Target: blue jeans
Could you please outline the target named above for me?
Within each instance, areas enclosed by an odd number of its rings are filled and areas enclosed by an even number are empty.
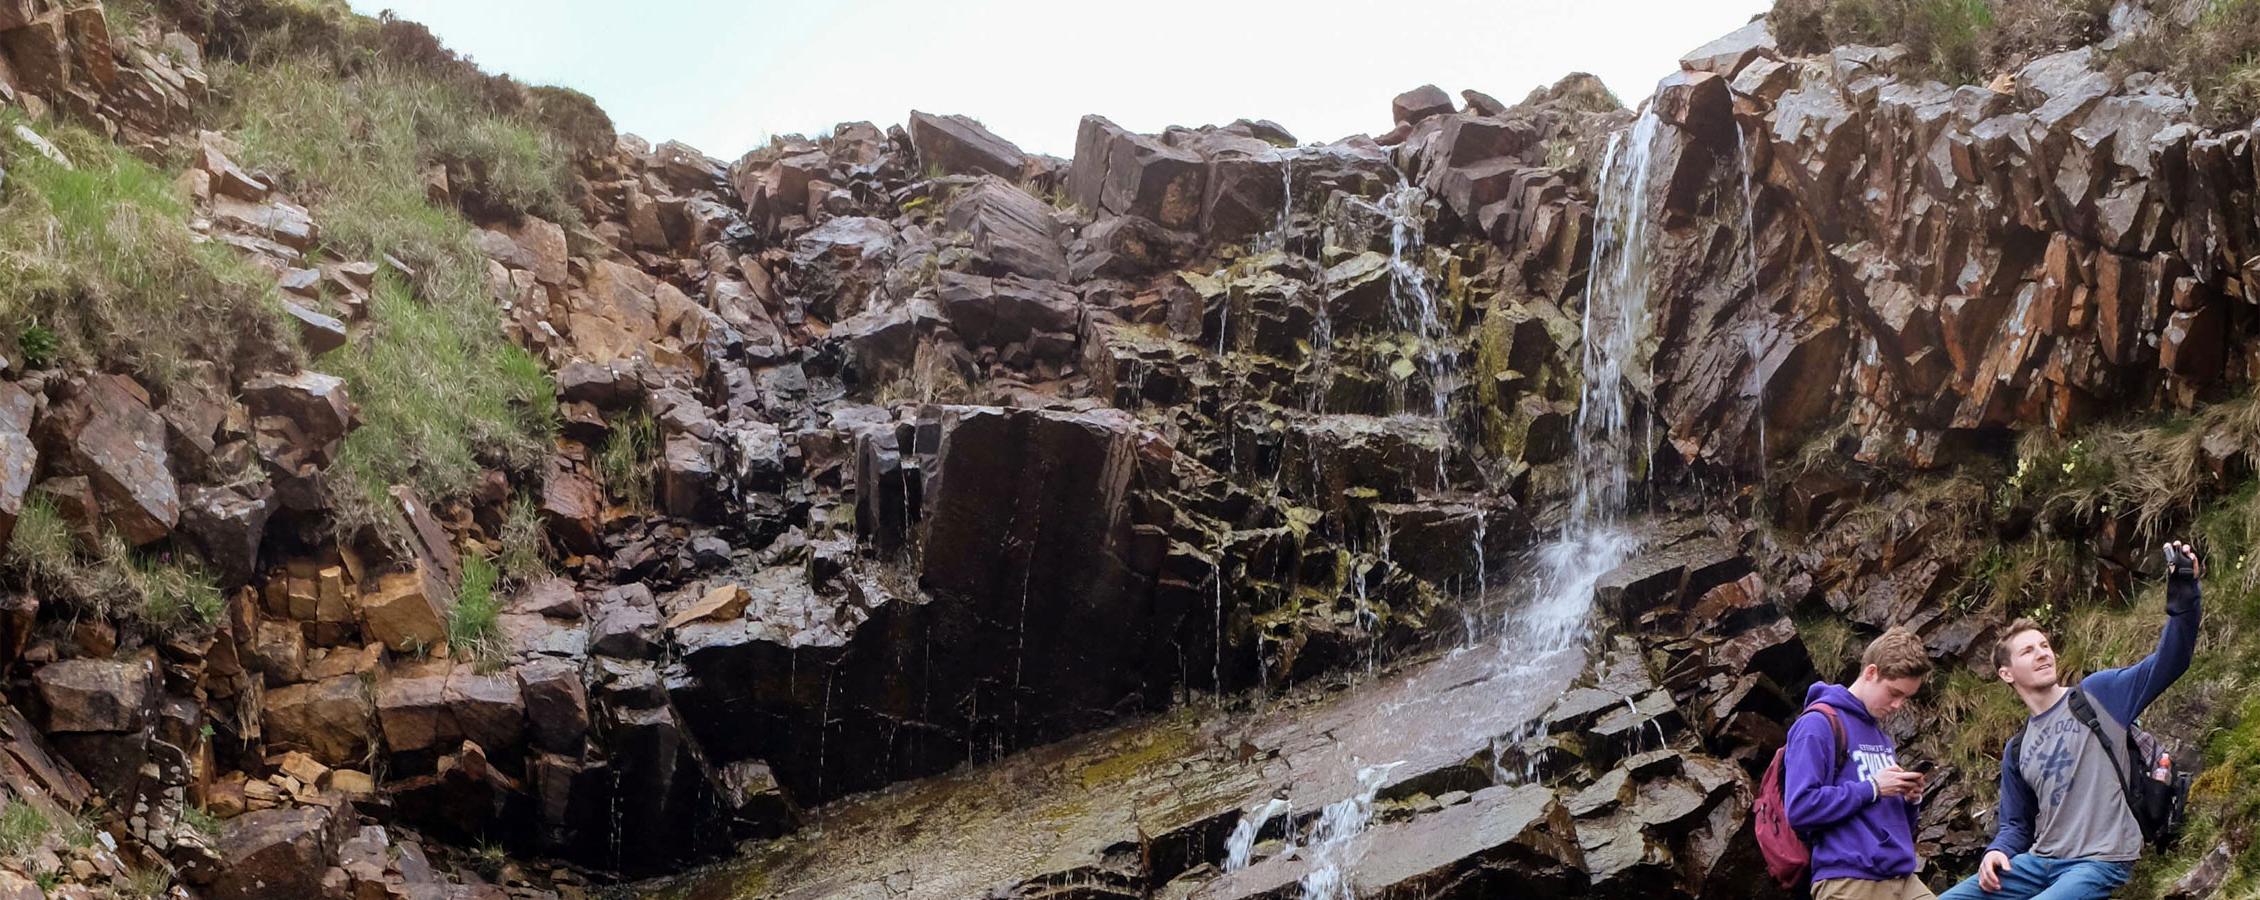
[[[2001,890],[1986,893],[1980,886],[1978,876],[1973,875],[1940,896],[1939,900],[2103,900],[2132,877],[2130,864],[2092,860],[2059,860],[2027,853],[2014,856],[2009,869],[2001,873]]]

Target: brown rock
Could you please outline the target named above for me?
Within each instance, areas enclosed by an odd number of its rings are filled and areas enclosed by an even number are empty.
[[[1205,163],[1197,153],[1168,146],[1147,136],[1128,132],[1102,116],[1086,116],[1079,127],[1076,154],[1067,177],[1070,198],[1086,210],[1144,217],[1170,229],[1187,229],[1197,224],[1204,193]]]
[[[204,894],[212,900],[298,900],[323,896],[323,878],[335,859],[343,819],[327,807],[312,806],[289,809],[272,809],[249,812],[227,821],[217,847],[226,864]]]
[[[105,519],[136,547],[165,537],[178,522],[180,514],[178,491],[169,466],[164,422],[147,405],[144,392],[120,376],[98,376],[88,381],[82,393],[88,416],[70,443],[73,460],[88,478],[101,504]]]
[[[281,304],[285,313],[297,323],[301,342],[312,355],[318,356],[343,346],[348,338],[345,324],[340,320],[290,300],[283,300]]]
[[[995,135],[978,122],[961,115],[935,115],[913,110],[909,119],[909,130],[922,168],[937,168],[945,174],[967,174],[986,173],[1017,181],[1026,165],[1026,157],[1015,145]]]
[[[439,588],[425,570],[420,567],[411,571],[381,575],[358,596],[358,607],[363,630],[372,638],[382,642],[395,652],[413,652],[438,646],[445,640],[445,614],[438,599]]]
[[[393,676],[380,679],[376,693],[376,713],[387,748],[396,753],[437,747],[461,739],[461,733],[447,704],[448,678],[444,673],[413,676]]]
[[[448,676],[445,693],[448,714],[462,738],[498,752],[519,746],[525,729],[527,709],[517,676],[508,672],[489,675],[476,674],[470,666],[459,666]]]
[[[513,599],[511,607],[513,612],[539,615],[550,618],[577,620],[583,616],[584,608],[579,594],[570,581],[558,576],[545,576],[532,580]]]
[[[247,583],[255,573],[260,549],[273,505],[270,491],[254,499],[232,488],[190,485],[182,490],[179,528],[219,577],[221,588],[231,588]]]
[[[268,687],[279,687],[301,680],[306,658],[306,647],[302,629],[297,622],[263,619],[258,625],[252,641],[242,648],[243,661],[252,671],[263,673]]]
[[[129,732],[139,730],[147,720],[155,692],[153,664],[140,659],[70,659],[51,663],[36,670],[32,679],[47,710],[47,731],[60,733]]]
[[[725,584],[710,589],[698,600],[670,617],[667,623],[668,629],[675,629],[692,622],[708,619],[723,621],[735,620],[743,616],[752,599],[751,595],[743,586],[736,584]]]
[[[1455,110],[1452,101],[1439,87],[1431,84],[1421,86],[1398,95],[1392,102],[1393,121],[1400,124],[1413,124],[1431,116],[1449,113]]]
[[[572,553],[593,554],[603,549],[600,521],[604,507],[603,493],[595,481],[561,455],[553,454],[548,461],[542,484],[540,510],[549,533],[556,536]]]
[[[356,674],[341,674],[313,682],[291,685],[266,692],[261,706],[261,731],[270,748],[303,750],[314,759],[331,766],[356,764],[364,759],[372,743],[372,702],[364,681]]]
[[[310,250],[319,240],[320,230],[306,209],[281,199],[271,199],[263,203],[250,202],[223,195],[213,197],[211,215],[215,222],[237,230],[264,236],[301,252]]]
[[[351,401],[344,381],[336,376],[304,370],[289,375],[269,374],[256,377],[243,384],[243,398],[252,416],[262,418],[281,418],[291,423],[305,442],[298,449],[317,465],[324,466],[333,458],[337,444],[359,423],[357,408]]]

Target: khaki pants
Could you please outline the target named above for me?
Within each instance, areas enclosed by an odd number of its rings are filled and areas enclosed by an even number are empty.
[[[1935,894],[1914,876],[1904,876],[1893,880],[1877,881],[1843,878],[1821,881],[1813,884],[1812,900],[1935,900]]]

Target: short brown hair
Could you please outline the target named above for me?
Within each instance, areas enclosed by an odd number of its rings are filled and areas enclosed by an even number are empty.
[[[1933,670],[1933,664],[1921,640],[1911,631],[1901,626],[1894,626],[1872,641],[1863,652],[1861,659],[1862,668],[1875,665],[1881,678],[1891,679],[1926,676]]]
[[[2045,638],[2046,632],[2038,622],[2030,618],[2020,617],[2011,623],[1996,642],[1993,651],[1992,658],[1995,669],[2007,668],[2011,660],[2011,643],[2014,638],[2023,633],[2030,631],[2042,632]]]

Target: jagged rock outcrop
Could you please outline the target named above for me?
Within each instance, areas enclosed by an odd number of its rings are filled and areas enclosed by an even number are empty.
[[[116,539],[145,551],[193,553],[228,591],[211,629],[165,640],[57,618],[28,594],[0,601],[0,655],[22,676],[0,723],[0,799],[76,810],[97,789],[121,812],[128,853],[173,864],[206,896],[369,896],[447,892],[414,831],[454,845],[491,842],[616,876],[670,870],[754,838],[774,890],[853,888],[922,895],[1284,897],[1318,874],[1372,894],[1749,897],[1751,787],[1803,685],[1839,662],[1811,659],[1785,609],[1822,612],[1862,630],[1908,624],[1943,658],[1982,654],[1991,624],[1946,603],[1974,558],[1943,522],[1986,497],[1936,496],[1875,523],[1848,514],[1891,490],[1880,475],[1995,455],[2021,430],[2070,430],[2115,408],[2186,409],[2250,377],[2251,135],[2197,129],[2185,94],[2155,79],[2116,76],[2087,48],[2034,59],[2002,90],[1913,80],[1891,47],[1788,58],[1759,22],[1693,51],[1637,113],[1579,75],[1516,104],[1424,86],[1394,99],[1388,133],[1306,145],[1268,121],[1134,133],[1097,114],[1082,119],[1071,161],[1025,152],[967,117],[910,112],[905,128],[846,122],[816,140],[787,135],[730,163],[625,135],[575,156],[579,218],[493,217],[430,175],[431,196],[465,205],[504,332],[555,371],[558,438],[527,472],[496,461],[477,497],[379,497],[395,529],[324,533],[325,476],[361,419],[349,383],[312,368],[367,329],[380,270],[415,281],[405,262],[331,257],[321,216],[216,133],[183,131],[204,86],[198,40],[177,32],[114,37],[98,6],[0,2],[9,102],[184,150],[196,231],[272,273],[307,357],[230,361],[177,386],[110,373],[22,373],[0,382],[0,538],[37,497],[85,553]],[[1590,474],[1576,454],[1597,246],[1602,265],[1640,267],[1639,365],[1625,368],[1641,550],[1593,589],[1596,656],[1525,669],[1466,650],[1531,599],[1523,577]],[[491,553],[521,489],[551,548],[555,577],[470,585],[468,560]],[[1945,772],[1926,809],[1924,851],[1967,856],[1982,809],[1960,773]],[[2097,581],[2119,592],[2140,572],[2130,523],[2095,525]],[[1193,695],[1254,691],[1287,704],[1278,712],[1161,713]],[[463,594],[496,589],[489,643],[456,642]],[[1310,836],[1326,805],[1360,798],[1369,823],[1329,845]],[[191,804],[225,818],[216,838],[181,825]],[[1790,455],[1830,460],[1772,479]],[[980,855],[934,842],[985,836]]]

